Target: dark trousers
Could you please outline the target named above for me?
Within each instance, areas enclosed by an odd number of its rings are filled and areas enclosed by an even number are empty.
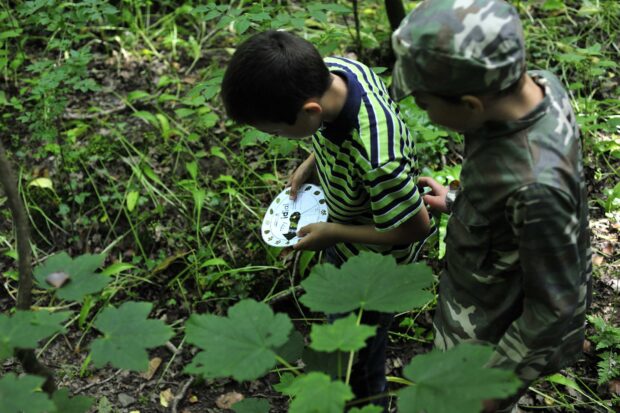
[[[353,366],[350,384],[357,400],[375,397],[387,391],[387,382],[385,374],[386,354],[389,328],[393,318],[393,314],[368,311],[362,314],[361,323],[377,327],[376,335],[366,340],[366,346],[358,352],[357,362]],[[325,261],[334,265],[339,268],[343,262],[330,247],[324,253]],[[387,412],[389,398],[387,396],[374,399],[354,405],[360,407],[369,403],[385,407],[383,411]],[[327,319],[330,323],[339,318],[345,317],[349,314],[330,314]]]

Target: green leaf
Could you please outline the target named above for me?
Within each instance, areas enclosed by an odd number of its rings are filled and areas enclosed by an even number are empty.
[[[231,376],[239,381],[256,379],[263,375],[276,364],[276,349],[286,343],[292,328],[292,324],[288,316],[284,314],[274,314],[268,305],[251,300],[244,300],[231,307],[228,312],[228,317],[222,317],[211,315],[192,315],[186,323],[186,333],[188,342],[194,344],[205,351],[198,354],[186,369],[189,373],[202,375],[208,378],[223,377]]]
[[[281,375],[279,383],[273,385],[274,389],[281,393],[284,393],[285,389],[289,387],[293,382],[295,380],[295,376],[291,373],[285,373]]]
[[[136,266],[128,263],[118,262],[116,262],[107,267],[106,269],[101,272],[101,275],[110,276],[115,276],[123,272],[136,268]]]
[[[137,191],[130,191],[127,195],[127,202],[126,200],[127,205],[127,209],[130,213],[134,210],[136,205],[139,198],[139,192]]]
[[[133,114],[133,115],[141,119],[147,123],[154,127],[159,127],[159,121],[156,116],[151,113],[147,111],[138,111]]]
[[[54,413],[83,413],[87,411],[93,403],[95,401],[89,397],[81,396],[76,396],[72,398],[69,397],[69,391],[66,389],[60,389],[53,394],[52,399],[56,409]]]
[[[164,139],[168,139],[170,137],[171,131],[169,123],[167,117],[160,113],[159,113],[155,115],[159,122],[161,131],[162,132],[162,136]]]
[[[356,315],[352,313],[348,317],[344,318],[338,319],[331,324],[323,325],[314,324],[310,335],[312,342],[310,346],[313,350],[329,352],[338,350],[345,351],[355,351],[364,347],[366,339],[374,335],[377,328],[365,325],[358,325]]]
[[[325,373],[333,377],[337,377],[344,378],[344,374],[346,369],[346,364],[349,357],[349,352],[320,352],[307,347],[303,349],[302,359],[305,365],[305,371],[310,372],[315,371]],[[359,354],[355,353],[354,362]]]
[[[249,28],[251,23],[249,19],[245,17],[242,17],[236,21],[234,25],[237,34],[242,34]]]
[[[197,121],[197,123],[200,127],[205,128],[205,129],[210,128],[216,125],[219,118],[217,114],[213,113],[207,113],[200,115]]]
[[[45,177],[42,177],[34,179],[27,185],[29,186],[33,186],[46,189],[50,189],[53,190],[53,184],[51,180],[51,179]]]
[[[561,0],[547,0],[543,3],[542,8],[545,10],[560,10],[564,8],[565,8],[564,2]]]
[[[354,396],[349,386],[340,381],[332,381],[328,375],[321,373],[313,372],[308,374],[297,377],[288,387],[284,389],[284,393],[294,398],[289,407],[289,413],[342,413],[346,402],[354,398]]]
[[[136,91],[132,91],[127,94],[127,100],[131,103],[132,103],[139,100],[144,100],[150,98],[151,96],[148,92],[140,90],[134,90]]]
[[[357,256],[353,257],[343,264],[340,270],[330,264],[324,264],[314,267],[309,277],[301,283],[307,293],[299,300],[313,311],[320,311],[328,313],[342,313],[349,312],[361,307],[365,310],[370,310],[384,312],[400,312],[422,306],[433,298],[432,293],[422,290],[429,287],[433,280],[431,269],[423,264],[397,265],[393,257],[367,252],[362,252]]]
[[[598,384],[601,385],[608,382],[613,379],[620,376],[620,363],[618,360],[618,355],[613,352],[609,351],[600,354],[601,360],[597,364],[599,378],[598,376]]]
[[[45,413],[53,410],[54,406],[45,393],[41,392],[41,387],[45,379],[41,377],[29,375],[18,377],[13,373],[8,373],[0,379],[0,405],[2,408],[2,413]]]
[[[550,376],[546,377],[546,380],[552,383],[559,384],[563,385],[572,389],[578,392],[582,392],[582,391],[577,383],[573,380],[566,377],[559,373],[557,373]]]
[[[119,308],[109,307],[102,311],[95,320],[94,325],[104,336],[95,340],[91,345],[92,362],[95,367],[100,367],[107,363],[118,368],[136,371],[146,371],[148,367],[148,356],[146,349],[162,345],[173,336],[173,329],[160,320],[147,319],[152,307],[152,303],[142,302],[125,302]]]
[[[207,195],[206,191],[203,189],[194,189],[193,191],[192,189],[192,194],[194,201],[195,209],[197,212],[198,216],[200,216],[200,211],[201,211],[204,204],[205,198],[206,200]]]
[[[0,40],[4,40],[9,38],[13,38],[20,37],[20,34],[21,36],[23,30],[21,29],[15,29],[11,30],[7,30],[0,32]]]
[[[293,330],[293,331],[289,336],[288,341],[282,346],[275,350],[275,353],[283,359],[290,363],[292,363],[301,358],[304,348],[304,339],[301,333],[297,330]]]
[[[180,109],[175,110],[175,114],[180,118],[185,118],[190,116],[194,114],[196,111],[193,109],[184,108],[180,108]]]
[[[185,165],[186,169],[189,173],[193,180],[194,179],[195,180],[198,174],[198,167],[197,162],[193,161],[189,162],[186,162]]]
[[[48,282],[48,277],[52,274],[65,274],[69,276],[68,281],[61,288],[55,289],[56,295],[62,299],[72,301],[80,301],[85,295],[98,293],[112,280],[108,277],[94,272],[103,265],[105,254],[84,254],[72,260],[67,253],[63,252],[49,258],[34,270],[34,275],[40,287],[47,289],[53,288]]]
[[[224,259],[220,258],[212,258],[202,262],[199,268],[205,268],[211,266],[228,266],[228,265]]]
[[[0,314],[0,361],[12,356],[15,348],[28,349],[34,349],[38,347],[38,342],[58,332],[62,332],[66,331],[64,327],[60,325],[68,318],[71,312],[62,312],[52,313],[45,311],[17,311],[14,315],[10,317],[4,314]]]
[[[421,412],[446,413],[479,413],[484,399],[501,399],[514,394],[521,384],[512,371],[484,367],[494,350],[490,347],[470,344],[461,344],[445,352],[434,350],[429,353],[415,357],[409,365],[403,370],[404,376],[416,384],[399,391],[399,410],[412,413]]]
[[[255,145],[269,141],[270,135],[266,133],[260,131],[256,129],[250,129],[245,132],[241,141],[241,146],[246,146]]]
[[[251,398],[247,398],[233,405],[232,408],[236,413],[268,413],[270,406],[268,401],[264,399]]]

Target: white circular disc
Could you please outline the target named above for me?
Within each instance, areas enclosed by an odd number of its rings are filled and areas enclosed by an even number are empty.
[[[327,207],[323,191],[319,186],[312,184],[304,184],[299,187],[297,198],[294,200],[289,199],[290,188],[285,188],[273,201],[268,208],[262,222],[261,233],[264,241],[269,245],[279,247],[285,247],[294,245],[300,240],[296,234],[299,229],[307,225],[318,222],[326,222],[328,217]]]

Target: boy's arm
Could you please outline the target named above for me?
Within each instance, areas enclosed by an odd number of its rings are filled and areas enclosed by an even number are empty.
[[[311,152],[307,159],[301,164],[297,168],[289,178],[288,182],[286,186],[290,186],[290,197],[293,201],[296,199],[298,190],[301,185],[310,180],[315,173],[316,164],[315,161],[315,156],[314,152]]]
[[[522,282],[524,297],[522,314],[508,329],[498,343],[489,365],[510,369],[516,372],[526,386],[539,376],[557,350],[557,346],[570,340],[580,347],[583,336],[584,318],[586,307],[587,281],[583,270],[578,243],[580,232],[579,212],[573,200],[559,190],[540,184],[533,184],[522,189],[509,200],[507,213],[519,241],[519,257],[524,276]]]
[[[370,199],[370,206],[374,223],[366,225],[346,225],[331,223],[312,224],[301,228],[298,233],[302,238],[295,248],[319,250],[340,242],[382,245],[406,245],[424,239],[430,233],[430,220],[422,199],[416,185],[415,178],[412,172],[412,164],[411,160],[400,157],[394,159],[366,172],[364,178]]]
[[[429,217],[425,207],[423,205],[418,213],[395,228],[385,231],[377,231],[374,225],[346,225],[335,223],[321,223],[311,224],[301,228],[297,234],[303,238],[294,246],[295,249],[312,250],[320,250],[341,242],[381,245],[406,245],[424,239],[430,230],[429,221]]]

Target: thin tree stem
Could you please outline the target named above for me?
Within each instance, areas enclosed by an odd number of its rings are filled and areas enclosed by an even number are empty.
[[[13,219],[15,229],[18,258],[19,283],[16,306],[18,310],[29,311],[32,304],[32,288],[33,284],[28,222],[24,206],[19,195],[17,182],[4,148],[0,139],[0,183],[4,190]],[[46,379],[42,390],[51,395],[56,389],[52,372],[38,361],[33,350],[19,349],[14,352],[27,373],[44,377]]]

